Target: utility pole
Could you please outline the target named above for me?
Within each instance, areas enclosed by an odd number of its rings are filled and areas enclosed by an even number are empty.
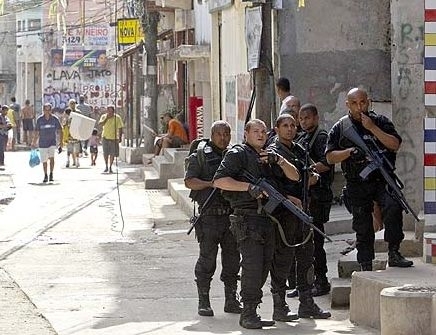
[[[157,84],[157,44],[158,24],[160,17],[159,11],[149,11],[147,7],[148,0],[140,0],[143,7],[143,11],[141,17],[141,23],[144,34],[144,47],[145,51],[142,57],[146,57],[146,66],[143,70],[144,76],[144,110],[142,120],[142,126],[144,142],[144,146],[147,152],[152,152],[154,145],[154,134],[149,129],[154,129],[159,132],[158,124],[157,99],[158,95]]]
[[[272,56],[272,49],[271,16],[272,6],[270,1],[267,1],[262,4],[262,23],[261,46],[259,68],[255,69],[254,72],[256,95],[256,100],[255,105],[257,117],[265,122],[270,129],[272,119],[275,118],[274,101],[275,94],[274,92]]]

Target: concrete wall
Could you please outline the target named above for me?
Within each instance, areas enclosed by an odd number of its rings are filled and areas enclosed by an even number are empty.
[[[389,1],[385,0],[350,1],[342,0],[338,1],[306,1],[306,7],[297,9],[294,1],[284,3],[284,9],[277,12],[277,25],[279,62],[278,71],[274,76],[285,76],[291,78],[292,93],[300,98],[303,103],[308,102],[316,104],[321,112],[321,121],[324,127],[328,128],[345,113],[345,94],[352,87],[360,85],[368,89],[374,101],[389,101],[391,97],[390,64],[390,9]]]
[[[424,0],[411,0],[409,1],[392,1],[391,7],[392,29],[392,101],[393,121],[403,139],[401,149],[397,157],[397,172],[405,185],[404,194],[411,205],[417,213],[423,208],[423,138],[424,102],[423,87],[424,83],[423,56],[424,49],[423,44]],[[413,221],[411,215],[406,215],[405,222],[409,225],[409,229],[413,230]]]
[[[401,1],[376,0],[356,1],[339,0],[334,2],[316,1],[306,1],[306,7],[297,9],[294,1],[284,3],[284,9],[277,12],[278,62],[276,77],[285,76],[291,79],[292,93],[301,98],[302,102],[311,102],[317,105],[321,113],[321,123],[327,129],[342,116],[346,113],[345,100],[346,93],[351,87],[361,86],[367,89],[372,99],[384,105],[391,104],[392,119],[403,139],[403,143],[397,159],[397,172],[405,184],[404,194],[411,205],[417,212],[422,208],[423,194],[422,184],[423,144],[422,135],[424,111],[423,100],[423,0]],[[405,222],[413,229],[411,216],[405,216]],[[375,112],[382,112],[376,108],[383,106],[374,104]],[[390,112],[390,108],[384,108],[383,114]]]

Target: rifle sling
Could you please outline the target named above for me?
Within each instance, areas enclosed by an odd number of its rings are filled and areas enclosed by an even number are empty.
[[[292,245],[287,241],[283,228],[280,222],[273,216],[267,213],[266,213],[269,218],[275,223],[276,223],[278,228],[281,239],[285,246],[292,248],[298,247],[303,245],[307,243],[310,239],[313,234],[313,230],[311,228],[309,233],[306,237],[302,242]]]

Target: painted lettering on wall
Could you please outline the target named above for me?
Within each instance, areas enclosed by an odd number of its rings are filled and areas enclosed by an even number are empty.
[[[400,30],[399,43],[396,57],[398,65],[397,79],[398,93],[399,100],[394,104],[395,108],[394,113],[397,130],[403,140],[400,153],[399,151],[396,164],[398,174],[406,186],[403,191],[413,207],[417,208],[421,205],[417,202],[416,196],[420,191],[421,185],[417,185],[416,180],[418,176],[422,152],[418,140],[414,134],[416,127],[413,127],[414,122],[420,117],[412,107],[416,104],[416,98],[414,93],[413,76],[413,68],[419,60],[421,55],[417,54],[419,50],[418,46],[423,42],[423,26],[415,26],[410,23],[402,23],[399,27]]]

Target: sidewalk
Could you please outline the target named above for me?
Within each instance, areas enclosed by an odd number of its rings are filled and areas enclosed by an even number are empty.
[[[173,334],[242,334],[249,335],[274,331],[275,335],[302,334],[379,334],[374,330],[355,326],[348,321],[348,310],[332,310],[333,317],[328,320],[302,320],[290,323],[278,323],[275,328],[263,330],[245,330],[239,327],[237,315],[223,313],[224,290],[219,278],[219,267],[212,283],[211,294],[215,317],[207,318],[197,316],[197,295],[192,271],[198,255],[198,247],[193,235],[187,236],[188,217],[175,203],[166,190],[145,190],[137,167],[120,164],[118,189],[115,175],[102,174],[101,159],[95,170],[84,162],[79,169],[65,169],[62,165],[64,159],[57,157],[54,185],[41,185],[41,168],[31,169],[25,166],[26,153],[15,153],[7,157],[7,172],[11,170],[16,192],[15,198],[2,212],[0,239],[0,263],[2,284],[0,288],[0,335],[79,334],[117,335],[150,334],[162,335]],[[336,263],[348,235],[339,235],[326,247],[329,259],[329,277],[337,276]],[[266,318],[271,318],[272,300],[268,283],[264,288],[264,298],[258,313]],[[316,298],[318,304],[329,310],[330,296]],[[298,306],[298,299],[287,299],[294,312]],[[5,174],[0,174],[0,180],[5,180]]]

